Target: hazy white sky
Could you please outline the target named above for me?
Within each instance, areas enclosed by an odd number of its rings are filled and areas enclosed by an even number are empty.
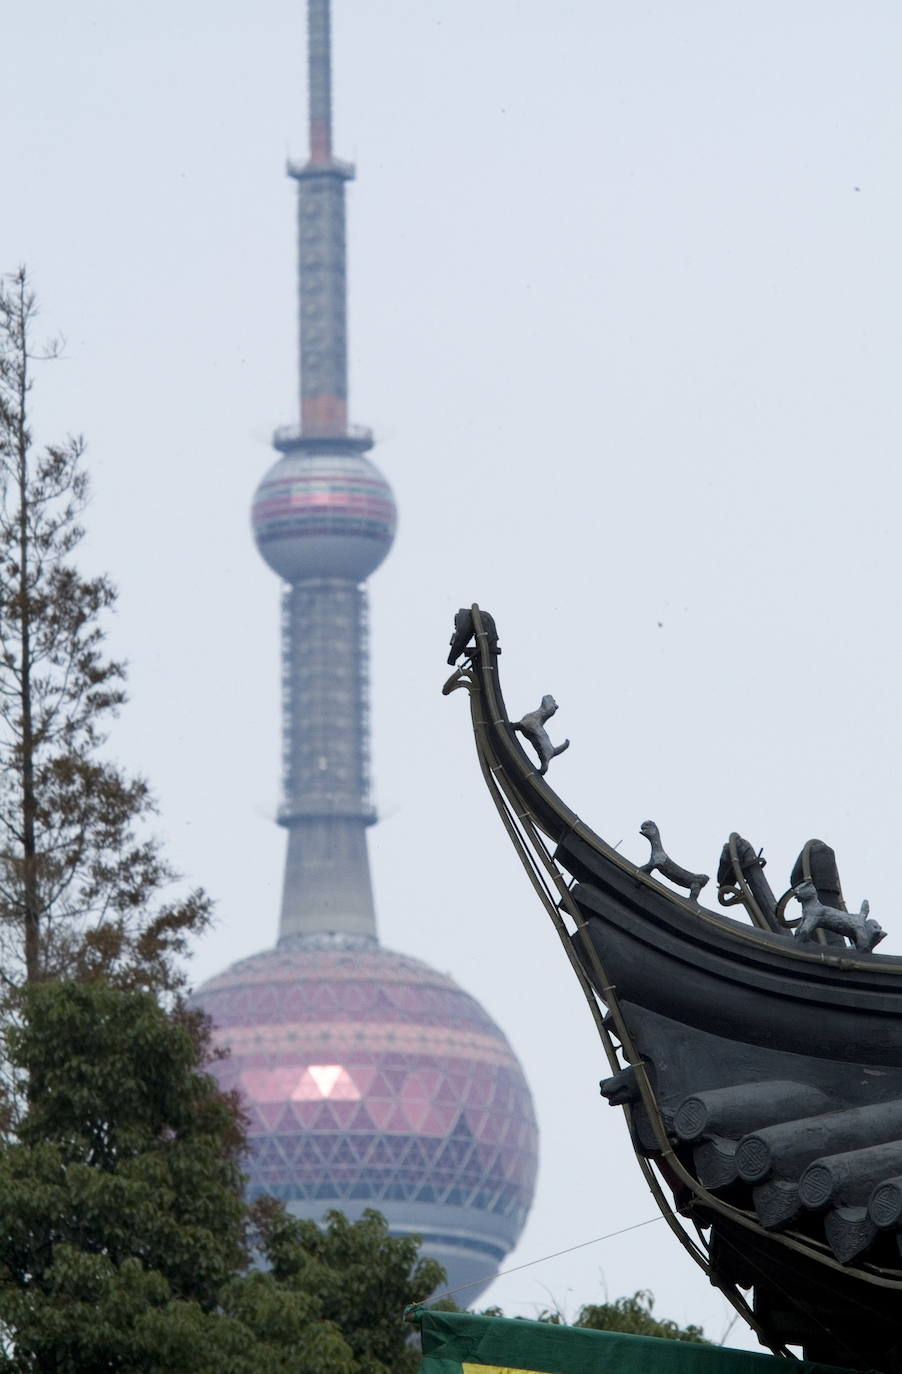
[[[654,1216],[618,1115],[596,1095],[604,1064],[577,987],[481,788],[462,697],[439,696],[452,611],[477,598],[500,623],[506,701],[517,715],[553,690],[572,749],[553,764],[554,785],[598,831],[644,861],[639,823],[652,815],[678,862],[713,873],[724,837],[735,827],[765,849],[779,891],[804,840],[815,834],[835,844],[850,905],[865,897],[890,934],[881,950],[902,949],[896,854],[900,827],[899,482],[901,11],[895,0],[557,0],[334,0],[335,150],[359,165],[349,198],[353,418],[377,430],[375,458],[395,488],[402,519],[396,549],[372,582],[374,775],[383,820],[370,839],[383,941],[452,973],[499,1020],[525,1065],[541,1116],[542,1162],[536,1207],[511,1266]],[[111,641],[130,660],[132,701],[114,735],[117,752],[151,777],[161,802],[160,828],[176,864],[217,897],[220,924],[196,955],[198,981],[274,938],[285,837],[274,824],[279,775],[278,584],[253,550],[247,512],[274,426],[296,418],[294,198],[283,160],[305,154],[302,0],[160,0],[151,9],[103,0],[32,0],[3,16],[1,269],[31,265],[50,330],[66,334],[68,358],[40,376],[38,433],[85,432],[95,491],[85,563],[114,573],[123,594]],[[488,1296],[513,1314],[653,1288],[659,1312],[722,1335],[727,1310],[660,1223],[499,1280]]]

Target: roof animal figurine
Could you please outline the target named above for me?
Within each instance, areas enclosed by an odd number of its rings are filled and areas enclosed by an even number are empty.
[[[551,759],[565,751],[569,746],[570,740],[566,738],[560,746],[553,746],[545,728],[545,723],[558,709],[558,705],[551,694],[545,694],[538,709],[525,715],[520,721],[511,723],[513,730],[520,732],[531,743],[539,758],[540,763],[539,774],[545,776]]]
[[[475,628],[471,608],[463,607],[456,612],[454,619],[454,631],[450,641],[450,650],[447,661],[452,667],[464,653],[470,641],[475,639]],[[490,653],[500,653],[498,637],[493,617],[485,611],[480,611],[483,626],[488,636]]]
[[[681,867],[672,860],[663,848],[659,828],[653,820],[645,820],[640,827],[640,833],[648,839],[651,847],[651,853],[648,862],[640,867],[640,871],[650,875],[657,871],[676,885],[688,888],[690,900],[697,900],[700,892],[710,879],[707,874],[695,874]]]
[[[795,887],[794,894],[803,908],[803,916],[794,936],[798,940],[812,940],[816,929],[825,929],[846,937],[851,940],[858,951],[870,952],[887,934],[875,919],[869,919],[869,904],[867,900],[862,902],[860,912],[854,913],[827,906],[822,903],[813,882],[805,879]]]

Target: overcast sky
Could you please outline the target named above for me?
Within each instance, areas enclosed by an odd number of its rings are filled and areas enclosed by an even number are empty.
[[[731,828],[765,849],[772,885],[781,892],[798,849],[813,834],[835,845],[849,905],[866,898],[889,935],[881,951],[899,951],[899,716],[900,190],[902,10],[896,0],[631,0],[334,0],[335,151],[359,165],[349,192],[352,418],[376,429],[375,459],[394,487],[402,520],[394,553],[372,580],[374,775],[382,821],[370,835],[382,940],[450,973],[489,1008],[518,1051],[538,1103],[543,1153],[536,1204],[512,1266],[655,1216],[617,1113],[597,1097],[604,1060],[577,986],[482,789],[463,696],[440,697],[452,612],[475,598],[498,619],[507,705],[518,716],[551,690],[561,705],[554,732],[572,740],[551,781],[595,829],[641,863],[648,853],[637,826],[652,815],[678,863],[711,872]],[[0,269],[28,262],[43,301],[43,324],[66,335],[66,360],[42,371],[36,398],[39,437],[84,432],[95,486],[84,564],[113,573],[122,591],[111,643],[131,661],[131,703],[113,735],[118,755],[151,778],[161,803],[159,829],[177,866],[217,898],[219,922],[194,961],[198,981],[275,938],[285,835],[272,823],[279,797],[278,583],[253,550],[247,513],[275,425],[297,419],[294,193],[283,161],[305,154],[303,0],[162,0],[150,7],[95,0],[33,0],[4,14],[0,88],[3,134]],[[486,1296],[514,1314],[653,1288],[659,1312],[721,1336],[729,1311],[660,1223],[502,1278]]]

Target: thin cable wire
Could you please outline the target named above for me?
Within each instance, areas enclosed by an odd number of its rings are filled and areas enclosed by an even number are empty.
[[[449,1297],[464,1290],[533,1266],[600,1242],[663,1220],[662,1216],[658,1215],[644,1221],[633,1224],[593,1239],[507,1269],[485,1275],[470,1282],[439,1294],[430,1300],[430,1305]]]

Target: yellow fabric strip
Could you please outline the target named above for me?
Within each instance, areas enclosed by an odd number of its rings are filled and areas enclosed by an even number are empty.
[[[461,1367],[464,1374],[536,1374],[536,1371],[532,1371],[507,1367],[479,1365],[475,1365],[468,1363],[464,1363]]]

